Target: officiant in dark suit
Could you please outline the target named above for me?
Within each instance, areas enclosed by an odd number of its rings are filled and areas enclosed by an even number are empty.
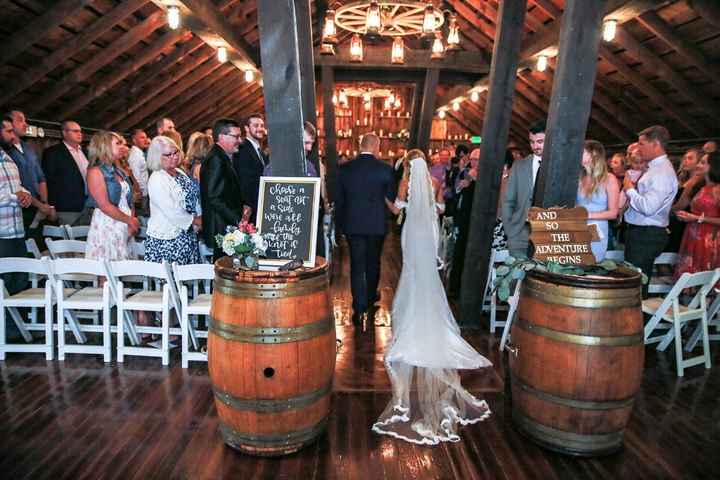
[[[260,178],[269,162],[269,159],[262,150],[261,145],[267,134],[263,117],[257,113],[247,116],[243,123],[245,138],[238,150],[232,157],[232,165],[239,179],[243,196],[252,210],[250,218],[251,223],[256,223]]]
[[[361,154],[356,159],[340,167],[337,191],[336,208],[338,229],[347,236],[350,252],[350,267],[353,315],[353,323],[360,324],[362,315],[380,298],[377,291],[380,275],[380,262],[384,238],[387,231],[387,214],[386,199],[391,202],[395,200],[397,189],[392,167],[377,159],[381,142],[377,135],[369,133],[362,138],[360,145]]]
[[[215,122],[213,129],[213,136],[214,144],[207,157],[202,163],[200,174],[200,184],[203,226],[203,238],[206,245],[213,248],[213,256],[215,260],[225,255],[220,247],[216,246],[215,235],[225,233],[228,226],[237,225],[248,211],[243,208],[248,203],[243,195],[240,182],[233,168],[231,157],[237,152],[241,136],[241,131],[238,123],[231,119],[220,119]]]

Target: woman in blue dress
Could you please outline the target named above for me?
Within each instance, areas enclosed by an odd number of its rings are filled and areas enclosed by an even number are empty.
[[[576,206],[582,206],[588,210],[588,224],[596,224],[601,239],[592,242],[592,251],[597,262],[601,262],[604,258],[607,250],[608,240],[608,221],[617,218],[619,212],[620,196],[620,187],[619,182],[615,176],[608,172],[604,148],[602,144],[594,140],[586,140],[584,147],[581,172],[576,202]]]

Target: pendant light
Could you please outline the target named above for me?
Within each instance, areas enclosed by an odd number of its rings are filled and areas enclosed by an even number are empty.
[[[404,40],[400,35],[394,39],[392,46],[391,55],[391,64],[404,64]]]
[[[363,58],[363,45],[362,40],[359,34],[355,33],[352,37],[350,45],[350,58],[351,62],[362,62]]]

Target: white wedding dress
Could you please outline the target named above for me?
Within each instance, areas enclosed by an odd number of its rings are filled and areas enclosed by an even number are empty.
[[[385,365],[392,384],[393,398],[372,428],[373,432],[389,435],[415,444],[436,445],[443,441],[460,441],[456,426],[479,422],[491,415],[486,401],[477,399],[462,387],[457,369],[474,369],[491,366],[491,362],[477,352],[461,337],[460,330],[450,309],[437,268],[436,255],[439,235],[435,199],[429,172],[424,159],[412,159],[405,222],[401,237],[403,256],[403,266],[392,309],[392,322],[393,338],[385,356]]]

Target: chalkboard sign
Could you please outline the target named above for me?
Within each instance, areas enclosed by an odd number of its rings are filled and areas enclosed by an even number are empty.
[[[316,245],[320,191],[320,179],[316,177],[261,177],[260,184],[257,221],[258,231],[263,234],[268,243],[267,258],[260,261],[260,265],[280,266],[295,258],[302,260],[304,266],[312,267],[315,263]]]

